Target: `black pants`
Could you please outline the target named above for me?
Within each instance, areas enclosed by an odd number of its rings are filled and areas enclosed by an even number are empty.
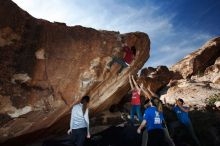
[[[148,138],[148,133],[146,128],[143,132],[142,139],[142,146],[147,146]]]
[[[70,140],[73,145],[74,146],[83,146],[85,140],[87,135],[87,128],[81,128],[79,129],[72,129],[72,132],[70,136]]]
[[[175,146],[174,142],[173,141],[170,136],[168,131],[167,128],[163,128],[165,139],[165,140],[168,145],[169,146]],[[142,146],[147,146],[148,138],[148,133],[146,129],[145,129],[142,136]]]
[[[166,141],[166,139],[165,134],[163,129],[156,129],[148,131],[148,140],[147,145],[150,146],[169,146],[169,145]]]
[[[170,146],[175,146],[173,139],[171,138],[168,130],[166,126],[164,129],[163,127],[163,129],[165,136],[165,140],[168,144]]]

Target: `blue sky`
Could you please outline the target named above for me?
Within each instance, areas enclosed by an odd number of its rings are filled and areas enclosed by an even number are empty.
[[[122,33],[140,31],[148,34],[151,40],[151,47],[150,58],[145,65],[145,67],[163,65],[171,66],[193,51],[198,49],[207,41],[212,38],[220,35],[220,0],[12,0],[15,2],[22,8],[28,12],[33,16],[37,18],[42,18],[52,22],[54,21],[65,22],[68,26],[80,25],[97,29],[119,31]]]

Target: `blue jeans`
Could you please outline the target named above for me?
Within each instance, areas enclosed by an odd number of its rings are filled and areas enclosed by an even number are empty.
[[[142,121],[142,117],[140,107],[140,105],[132,105],[130,113],[131,119],[132,124],[134,121],[134,114],[136,113],[138,117],[140,123]]]

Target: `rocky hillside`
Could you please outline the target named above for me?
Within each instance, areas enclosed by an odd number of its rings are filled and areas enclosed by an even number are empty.
[[[176,98],[183,98],[188,105],[194,106],[198,108],[203,108],[207,106],[214,106],[214,104],[219,106],[220,96],[220,62],[219,64],[220,56],[220,37],[208,41],[203,47],[189,55],[179,62],[170,68],[172,71],[177,72],[182,75],[183,79],[179,80],[172,79],[168,85],[168,90],[164,89],[162,94],[162,100],[166,98],[168,103],[174,103]]]
[[[183,98],[188,105],[194,106],[198,108],[204,108],[209,105],[214,106],[214,104],[219,106],[220,96],[220,36],[211,40],[204,44],[201,48],[194,52],[188,55],[183,59],[169,69],[165,66],[159,66],[156,68],[151,67],[145,68],[141,70],[141,74],[139,78],[139,82],[143,82],[146,88],[148,86],[155,92],[160,92],[162,101],[166,99],[167,103],[173,104],[177,98]],[[214,100],[218,101],[215,103],[211,103],[215,101]]]
[[[136,74],[142,67],[149,57],[150,43],[149,37],[144,33],[139,32],[123,34],[118,32],[97,30],[80,26],[76,26],[70,27],[63,23],[56,22],[52,23],[45,20],[34,18],[26,12],[21,9],[14,3],[10,0],[0,1],[0,141],[3,142],[9,139],[47,128],[53,125],[55,130],[60,127],[68,128],[68,124],[63,126],[64,121],[68,121],[68,117],[71,106],[79,100],[81,96],[87,94],[91,96],[91,104],[92,114],[105,110],[113,104],[118,102],[125,95],[129,89],[128,82],[128,74],[132,73]],[[121,48],[122,43],[121,41],[122,37],[129,47],[135,46],[137,50],[135,61],[117,77],[116,72],[120,66],[116,64],[112,66],[111,71],[105,81],[102,76],[105,67],[110,60],[113,52],[115,48]],[[51,129],[50,133],[55,132]],[[38,134],[39,137],[43,135]],[[40,133],[46,133],[45,131]]]
[[[219,50],[220,42],[220,38],[218,37],[219,38],[215,38],[209,41],[201,47],[201,48],[187,56],[176,64],[171,67],[171,70],[175,72],[177,72],[181,74],[183,78],[189,78],[193,75],[197,75],[203,73],[206,69],[208,67],[214,64],[216,60],[220,55],[220,48]]]
[[[220,111],[220,66],[219,62],[220,58],[220,36],[209,41],[198,50],[190,54],[169,69],[164,66],[160,66],[156,68],[149,67],[142,70],[139,78],[139,82],[144,82],[145,88],[149,87],[155,92],[161,95],[160,99],[170,107],[175,104],[175,99],[181,98],[185,101],[186,105],[191,106],[191,110],[189,114],[193,124],[194,128],[202,146],[220,146],[220,125],[219,127],[220,120],[219,109]],[[193,145],[189,139],[187,139],[187,133],[184,134],[183,129],[180,129],[173,138],[176,145]],[[176,117],[172,111],[168,109],[164,108],[164,115],[168,124],[175,120]]]

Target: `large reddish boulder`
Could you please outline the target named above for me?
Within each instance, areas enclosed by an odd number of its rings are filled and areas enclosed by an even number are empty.
[[[16,4],[9,0],[0,1],[0,103],[0,141],[2,142],[11,138],[27,134],[42,129],[52,127],[57,130],[61,127],[67,129],[69,124],[63,124],[68,121],[69,110],[83,95],[87,94],[92,97],[90,107],[92,109],[91,113],[94,114],[109,108],[112,104],[117,103],[126,94],[129,89],[128,78],[129,73],[135,74],[142,67],[149,57],[150,43],[149,37],[144,33],[139,32],[123,34],[118,32],[97,30],[80,26],[76,26],[70,27],[58,22],[52,23],[45,20],[34,18],[24,11],[19,8]],[[129,47],[135,46],[137,50],[136,57],[130,67],[125,69],[118,77],[115,73],[121,67],[117,64],[113,64],[110,74],[104,81],[102,76],[105,67],[111,58],[112,53],[115,48],[121,48],[122,43],[121,40],[122,36]],[[35,139],[43,133],[35,135]],[[53,133],[53,130],[46,131]]]

